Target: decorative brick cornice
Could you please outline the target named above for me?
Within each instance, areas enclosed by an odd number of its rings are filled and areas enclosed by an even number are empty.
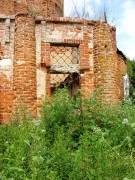
[[[72,23],[70,24],[74,23],[83,24],[87,24],[90,22],[87,20],[78,18],[74,18],[62,17],[53,17],[45,18],[41,16],[36,16],[35,19],[35,21],[44,21],[48,22],[61,23],[59,22],[64,23]]]

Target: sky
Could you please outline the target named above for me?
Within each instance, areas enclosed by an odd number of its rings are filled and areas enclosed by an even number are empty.
[[[87,13],[88,11],[90,19],[98,17],[102,9],[105,7],[109,18],[109,22],[111,25],[116,27],[116,32],[117,46],[127,57],[131,59],[135,59],[135,0],[68,0],[64,0],[65,5],[64,6],[64,15],[68,17],[73,15],[74,7],[74,3],[77,9],[77,11],[81,13],[85,7],[86,11]]]

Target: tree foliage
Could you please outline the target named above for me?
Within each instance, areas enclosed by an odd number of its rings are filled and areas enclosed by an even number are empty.
[[[133,60],[127,59],[127,69],[130,81],[130,95],[132,96],[135,91],[135,60]]]

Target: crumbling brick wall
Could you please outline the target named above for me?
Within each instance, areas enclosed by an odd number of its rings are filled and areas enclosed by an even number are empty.
[[[13,17],[4,17],[0,19],[0,119],[8,119],[8,115],[9,117],[12,111],[12,107],[14,96],[12,86],[13,88],[13,68],[14,50],[14,34],[15,26],[14,22]]]
[[[83,94],[88,95],[86,94],[90,94],[93,90],[93,28],[89,23],[88,21],[78,19],[62,18],[61,19],[57,18],[49,18],[46,22],[46,23],[41,22],[42,26],[42,30],[41,35],[42,33],[41,42],[42,40],[41,49],[41,62],[47,70],[47,77],[51,77],[50,76],[50,70],[51,66],[50,59],[50,49],[51,45],[61,45],[67,46],[65,45],[71,46],[75,46],[79,48],[79,63],[80,69],[79,67],[80,81],[80,86],[82,90]],[[48,78],[48,81],[46,81],[46,89],[48,94],[50,94],[50,78]]]
[[[52,85],[54,91],[54,79],[52,82],[52,76],[57,78],[57,86],[62,87],[65,83],[69,88],[69,89],[73,95],[77,88],[80,88],[85,97],[87,97],[98,88],[100,88],[105,99],[113,102],[117,102],[123,98],[124,94],[123,86],[124,82],[123,76],[127,73],[125,59],[118,51],[116,45],[116,29],[113,27],[102,21],[89,21],[77,18],[49,17],[48,18],[41,16],[35,16],[27,11],[28,9],[16,0],[13,5],[14,7],[14,11],[7,8],[6,15],[0,15],[0,119],[7,120],[9,115],[12,115],[17,106],[21,103],[25,104],[28,110],[32,110],[33,114],[41,107],[43,98],[51,95]],[[56,15],[48,8],[51,7],[58,17],[63,14],[61,10],[64,3],[60,1],[42,1],[44,5],[43,13],[47,16]],[[58,80],[58,74],[62,79]],[[55,12],[53,8],[59,10]],[[71,56],[77,56],[75,59]],[[61,61],[57,62],[60,57]],[[46,6],[46,2],[50,3]],[[59,8],[55,6],[59,4]],[[18,13],[15,16],[14,13]],[[65,62],[63,64],[63,58]],[[74,50],[77,52],[72,52]]]
[[[15,45],[14,43],[15,49],[14,55],[13,70],[13,88],[15,97],[14,99],[14,103],[15,107],[21,102],[26,104],[26,108],[35,110],[36,100],[36,53],[35,34],[35,23],[34,19],[26,14],[19,14],[16,16],[16,20],[15,22],[16,26],[15,37]]]
[[[12,0],[3,0],[5,1],[0,0],[0,14],[3,14],[10,15],[14,14],[14,1]]]
[[[57,17],[62,17],[63,15],[63,0],[44,0],[6,0],[2,1],[2,0],[0,2],[0,14],[11,15],[13,15],[17,13],[28,13],[34,16],[36,15],[40,15],[46,17],[54,16]]]
[[[107,23],[100,21],[95,23],[94,30],[94,66],[95,82],[95,86],[96,88],[100,88],[104,95],[106,99],[110,100],[113,98],[114,101],[118,101],[118,96],[117,91],[118,93],[117,84],[117,74],[118,62],[117,53],[115,33],[115,28],[112,27],[107,24]]]

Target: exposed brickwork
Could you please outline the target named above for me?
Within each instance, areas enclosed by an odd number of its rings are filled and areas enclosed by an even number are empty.
[[[46,75],[47,73],[46,80],[46,93],[49,97],[50,95],[50,76],[49,72],[50,68],[50,44],[48,43],[43,43],[42,41],[41,48],[41,56],[42,60],[41,58],[41,63],[46,69]]]
[[[14,14],[14,1],[12,0],[0,0],[0,14],[4,14],[9,15]]]
[[[32,110],[34,113],[41,107],[43,98],[47,95],[49,98],[53,93],[56,85],[52,83],[52,77],[57,77],[57,86],[63,87],[63,85],[67,85],[71,95],[73,95],[78,87],[80,87],[85,97],[89,96],[94,91],[98,88],[102,89],[105,99],[115,103],[124,97],[124,77],[127,72],[125,58],[117,49],[116,44],[116,30],[105,22],[99,21],[95,22],[77,18],[68,18],[60,17],[63,13],[63,1],[61,0],[52,1],[42,0],[27,0],[27,4],[23,4],[20,0],[10,1],[6,0],[0,4],[0,30],[0,119],[4,120],[8,119],[8,115],[12,115],[16,107],[23,102],[26,106],[28,110]],[[59,80],[57,74],[63,78],[62,80]],[[57,64],[57,58],[61,60]],[[66,62],[67,63],[63,63],[63,57]],[[40,11],[37,10],[40,4]],[[77,49],[74,53],[73,49]],[[52,64],[52,59],[55,60]]]
[[[15,0],[14,3],[14,14],[21,13],[27,13],[27,9],[28,11],[26,4],[23,2],[22,4],[20,0]],[[22,0],[22,1],[23,1],[24,0]],[[29,5],[28,4],[28,6],[29,6]]]
[[[15,106],[16,106],[21,102],[26,104],[29,109],[33,109],[35,108],[36,98],[36,53],[35,34],[35,23],[34,19],[26,14],[18,14],[16,17],[15,25],[16,23],[15,32],[15,56],[14,58],[13,81],[15,97],[14,102]]]
[[[2,1],[2,0],[0,2],[0,14],[11,15],[18,13],[28,13],[34,16],[36,15],[40,15],[45,17],[56,16],[54,17],[59,17],[63,16],[63,0],[30,0],[6,0]]]
[[[93,64],[93,26],[88,25],[88,22],[84,22],[83,25],[84,34],[83,35],[83,43],[80,44],[80,71],[81,75],[80,80],[80,84],[82,91],[82,93],[86,96],[88,96],[93,92],[94,88],[94,81]]]
[[[41,55],[41,63],[44,63],[47,68],[49,73],[50,63],[50,51],[49,44],[66,44],[70,45],[79,46],[80,51],[79,55],[80,62],[79,60],[80,68],[80,74],[81,72],[80,80],[80,84],[83,94],[87,95],[91,93],[93,90],[93,80],[94,82],[93,75],[93,27],[89,25],[88,21],[84,20],[77,19],[63,18],[48,18],[45,24],[43,20],[42,22],[42,30],[41,34],[42,34]],[[50,89],[50,83],[49,78],[48,78],[47,82],[47,91],[50,95],[48,89]],[[50,75],[48,74],[47,74],[47,78]],[[90,81],[90,83],[87,82]]]
[[[5,18],[7,19],[0,19],[0,59],[1,57],[0,64],[0,119],[8,119],[8,116],[10,116],[12,111],[12,105],[14,96],[12,86],[13,88],[13,67],[14,49],[14,24],[10,18]]]
[[[5,120],[9,119],[7,118],[10,117],[12,112],[12,106],[14,95],[12,89],[12,84],[11,80],[7,78],[7,76],[3,73],[0,72],[0,121],[1,123],[3,119]]]
[[[127,71],[126,61],[124,61],[122,55],[118,54],[118,69],[116,70],[118,70],[117,74],[118,82],[118,97],[120,101],[124,96],[124,92],[123,90],[124,88],[124,84],[123,77],[126,75]]]
[[[118,96],[117,91],[118,93],[117,84],[117,72],[118,64],[117,53],[116,42],[114,34],[115,33],[115,29],[111,27],[107,24],[103,22],[97,22],[95,23],[94,32],[94,63],[95,83],[95,87],[97,88],[101,88],[105,97],[107,99],[111,101],[113,97],[113,101],[118,101]]]

